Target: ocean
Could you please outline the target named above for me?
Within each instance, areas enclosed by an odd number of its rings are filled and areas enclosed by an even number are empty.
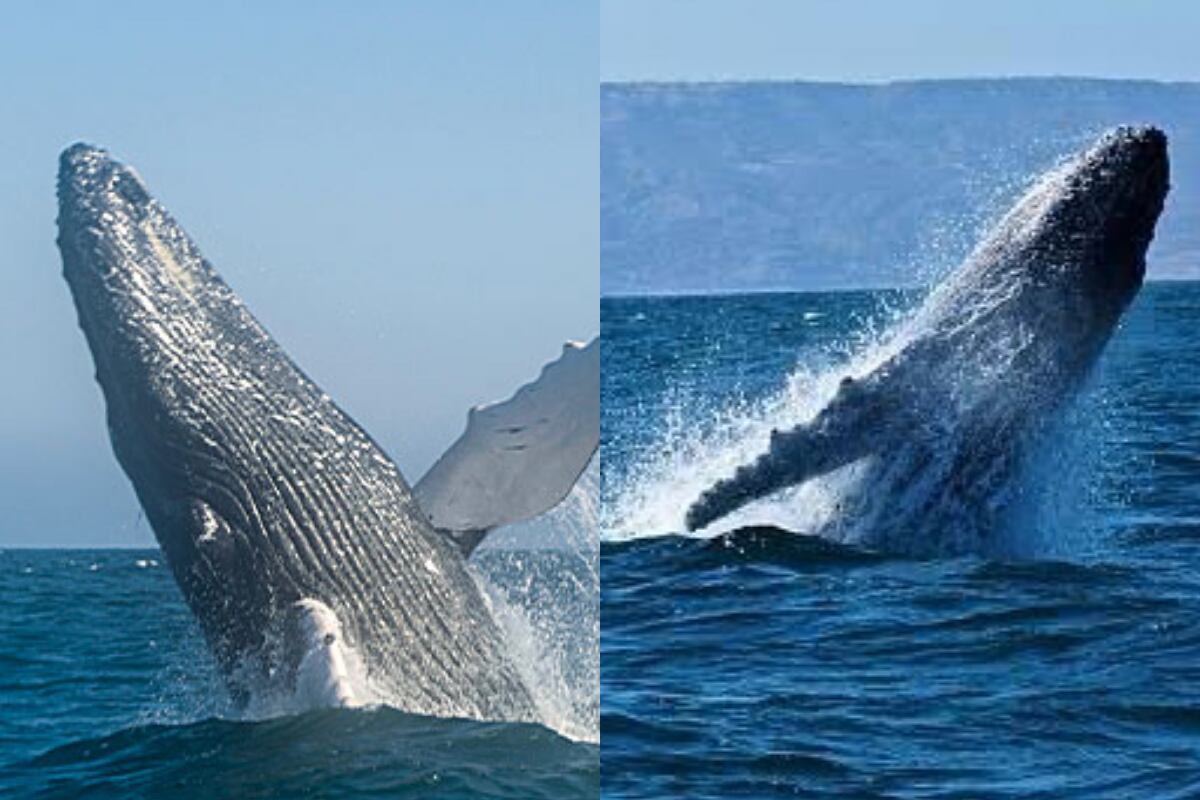
[[[769,431],[810,415],[815,397],[920,299],[916,292],[875,291],[604,299],[602,303],[602,792],[605,797],[1006,798],[1188,798],[1200,796],[1200,371],[1200,283],[1156,283],[1143,288],[1083,391],[1021,474],[1013,512],[986,552],[959,558],[909,558],[798,535],[804,526],[787,497],[750,508],[718,536],[682,536],[684,510],[700,490],[764,447]]]
[[[595,562],[563,551],[479,551],[473,560],[488,585],[510,600],[502,626],[519,615],[525,631],[565,631],[562,639],[539,651],[542,664],[560,667],[543,678],[573,682],[559,726],[574,739],[541,725],[437,719],[407,714],[387,707],[250,714],[233,706],[190,614],[158,550],[0,550],[0,797],[345,798],[447,797],[595,798],[600,788],[599,748],[595,741],[595,660],[587,648],[595,646]],[[526,600],[531,609],[547,608],[547,616],[514,614]]]

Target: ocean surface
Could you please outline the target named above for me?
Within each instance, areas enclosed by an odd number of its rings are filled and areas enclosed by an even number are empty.
[[[1087,386],[1020,477],[1019,506],[991,550],[971,557],[917,560],[796,535],[796,510],[783,501],[759,503],[718,536],[682,537],[684,510],[699,491],[762,448],[772,427],[793,424],[850,359],[871,348],[919,297],[883,291],[602,300],[602,792],[605,797],[1006,798],[1200,798],[1200,284],[1164,283],[1144,287]]]
[[[409,715],[386,707],[250,714],[232,707],[192,618],[158,550],[0,550],[0,797],[353,798],[435,797],[595,798],[600,788],[599,748],[585,739],[589,713],[595,714],[594,668],[588,667],[587,647],[595,645],[595,630],[585,623],[595,617],[594,562],[561,552],[480,551],[473,560],[488,582],[513,604],[500,624],[507,628],[521,602],[549,610],[548,617],[522,616],[526,631],[571,628],[575,633],[539,652],[542,666],[572,664],[583,676],[558,668],[553,677],[594,682],[575,688],[576,718],[563,721],[564,731],[585,733],[572,739],[541,725],[448,720]]]

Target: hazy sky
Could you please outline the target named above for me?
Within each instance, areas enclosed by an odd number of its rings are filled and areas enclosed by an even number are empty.
[[[292,357],[376,437],[414,481],[462,429],[469,405],[506,396],[537,372],[567,338],[590,338],[598,331],[598,11],[587,2],[357,2],[351,3],[7,3],[0,31],[0,240],[5,281],[0,296],[0,357],[5,377],[0,398],[0,545],[151,544],[152,536],[108,445],[101,398],[55,248],[55,162],[62,147],[79,139],[100,143],[133,165]]]
[[[601,76],[603,80],[692,80],[782,78],[842,81],[870,81],[910,78],[1030,75],[1067,75],[1200,81],[1200,61],[1195,54],[1200,25],[1200,4],[1190,0],[1009,0],[987,3],[958,0],[601,0]]]

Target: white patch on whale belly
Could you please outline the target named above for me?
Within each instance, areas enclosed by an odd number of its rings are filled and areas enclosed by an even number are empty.
[[[365,700],[355,688],[360,673],[358,656],[344,638],[340,622],[333,610],[319,600],[305,599],[294,604],[298,613],[295,631],[299,638],[301,656],[296,669],[295,682],[295,699],[302,708],[351,707],[363,705]]]

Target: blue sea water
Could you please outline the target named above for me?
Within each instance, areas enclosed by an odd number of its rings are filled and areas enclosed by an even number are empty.
[[[1056,798],[1200,798],[1200,336],[1200,284],[1167,283],[1144,287],[1085,390],[1021,480],[1022,509],[991,552],[965,558],[916,560],[795,536],[793,509],[767,503],[738,531],[710,539],[679,536],[685,506],[706,484],[759,447],[772,424],[786,423],[838,366],[871,344],[918,297],[891,291],[602,300],[603,360],[602,407],[602,790],[605,797]]]
[[[597,745],[571,740],[539,725],[434,719],[406,714],[386,707],[311,711],[298,714],[249,718],[230,704],[193,620],[158,550],[0,550],[0,797],[339,798],[445,797],[594,798],[599,791],[599,751]],[[522,583],[553,594],[553,584],[538,580],[538,570],[549,571],[571,584],[561,552],[508,553],[497,551],[477,553],[477,566],[493,580]]]

